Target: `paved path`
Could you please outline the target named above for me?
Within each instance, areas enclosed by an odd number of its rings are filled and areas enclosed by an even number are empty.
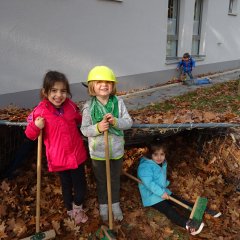
[[[210,87],[214,84],[219,83],[220,83],[239,78],[240,74],[240,69],[236,69],[236,70],[229,71],[217,74],[206,76],[212,80],[212,84],[196,85],[188,86],[180,83],[172,84],[167,85],[159,87],[149,89],[133,93],[122,96],[124,100],[124,102],[129,110],[135,110],[149,105],[153,103],[160,102],[164,101],[173,97],[179,96],[191,91],[193,91],[199,88]]]

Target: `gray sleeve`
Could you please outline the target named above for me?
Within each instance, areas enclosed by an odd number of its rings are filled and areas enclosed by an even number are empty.
[[[132,119],[128,112],[126,107],[122,99],[120,98],[118,98],[119,108],[119,119],[118,117],[116,125],[115,127],[121,130],[126,130],[130,128],[131,128],[131,127],[133,123]]]
[[[90,113],[89,105],[90,104],[86,103],[83,108],[82,111],[82,119],[81,130],[82,134],[86,137],[94,137],[99,135],[103,133],[101,133],[100,134],[97,128],[97,124],[93,125]]]

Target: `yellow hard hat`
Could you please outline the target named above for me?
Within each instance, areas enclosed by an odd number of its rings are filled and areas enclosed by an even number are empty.
[[[116,77],[114,73],[109,67],[105,66],[95,66],[95,67],[91,69],[88,75],[88,82],[93,81],[108,81],[117,82]]]

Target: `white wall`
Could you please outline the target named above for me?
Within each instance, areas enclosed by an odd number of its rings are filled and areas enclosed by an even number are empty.
[[[203,24],[207,24],[206,25],[203,30],[205,39],[205,49],[203,48],[203,54],[207,54],[206,55],[205,61],[201,64],[205,64],[217,62],[222,62],[240,59],[240,3],[238,0],[238,15],[236,16],[228,15],[229,1],[223,0],[204,0],[205,8],[203,13],[204,15]]]
[[[223,0],[203,0],[202,20],[201,31],[200,55],[206,55],[203,61],[196,63],[199,65],[203,65],[220,62],[225,62],[240,59],[240,1],[238,4],[238,16],[228,15],[229,1]],[[194,7],[194,0],[181,0],[180,5],[179,38],[178,53],[178,57],[182,56],[184,52],[191,52],[192,42],[193,19]]]
[[[64,72],[69,78],[71,83],[85,81],[88,72],[94,65],[110,65],[118,76],[126,76],[132,74],[156,71],[164,68],[166,41],[167,9],[167,0],[162,1],[152,0],[150,4],[143,0],[135,0],[119,2],[115,2],[104,0],[71,0],[65,1],[43,0],[0,0],[0,7],[0,94],[36,89],[41,87],[43,74],[50,69],[54,69]]]
[[[85,81],[88,72],[94,65],[109,65],[115,72],[118,77],[123,77],[155,72],[159,75],[162,70],[174,69],[176,64],[166,65],[167,14],[168,0],[123,0],[123,2],[115,2],[108,0],[70,0],[66,1],[46,0],[0,0],[0,95],[41,88],[42,78],[46,71],[50,69],[64,72],[68,77],[71,84]],[[240,10],[237,16],[228,16],[228,7],[229,1],[223,0],[204,0],[201,54],[206,54],[205,60],[197,63],[198,66],[203,65],[236,60],[240,59]],[[179,52],[178,56],[182,56],[185,51],[191,52],[191,40],[194,0],[181,0]],[[240,9],[240,2],[238,8]]]

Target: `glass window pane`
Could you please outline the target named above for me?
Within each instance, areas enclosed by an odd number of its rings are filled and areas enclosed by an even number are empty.
[[[229,3],[229,8],[228,13],[237,15],[237,10],[238,0],[230,0]]]
[[[167,43],[167,57],[176,57],[177,49],[177,41],[175,40],[168,40]]]
[[[229,13],[233,13],[233,0],[230,0],[229,3]]]
[[[203,0],[195,0],[194,16],[193,29],[193,36],[194,36],[192,40],[192,54],[194,55],[198,55],[199,53],[200,38],[201,30],[201,23],[202,5]],[[197,35],[197,39],[196,37]]]
[[[168,15],[167,32],[168,36],[166,53],[167,57],[176,57],[177,55],[177,46],[178,32],[177,27],[178,29],[178,0],[169,0],[168,3]]]
[[[199,20],[200,19],[201,5],[201,0],[196,0],[195,3],[194,16],[194,20]]]
[[[177,22],[176,19],[174,19],[168,18],[168,19],[167,34],[170,35],[175,35],[177,31],[177,24],[176,26]]]
[[[193,27],[193,35],[199,35],[199,23],[201,22],[197,21],[194,20]]]
[[[198,40],[192,40],[192,50],[191,54],[194,55],[198,55],[199,53],[199,45],[200,41]]]
[[[177,6],[177,0],[169,0],[168,7],[168,18],[172,18],[176,19],[177,17],[177,9],[178,11]]]

